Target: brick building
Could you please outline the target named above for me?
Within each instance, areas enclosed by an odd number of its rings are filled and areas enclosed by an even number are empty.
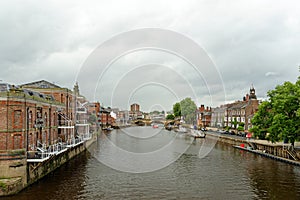
[[[246,95],[247,96],[243,97],[243,101],[236,101],[236,102],[224,105],[224,126],[233,127],[235,122],[240,123],[244,123],[244,128],[245,130],[249,130],[252,126],[251,120],[254,115],[257,111],[258,110],[259,102],[256,96],[254,86],[250,87],[250,94],[246,94]]]
[[[135,103],[131,105],[130,108],[129,115],[129,119],[134,120],[138,119],[142,119],[143,118],[143,114],[140,110],[140,105],[136,103]]]
[[[100,113],[99,123],[102,128],[103,129],[107,128],[111,126],[115,123],[115,120],[110,114],[112,110],[107,108],[101,107],[99,114]]]
[[[204,105],[201,105],[197,111],[197,125],[201,127],[206,127],[210,126],[211,122],[212,111],[211,107],[206,107],[206,109]]]
[[[79,94],[78,84],[75,84],[74,91],[64,88],[44,80],[25,84],[18,87],[10,84],[0,84],[0,149],[5,151],[20,149],[27,151],[30,156],[30,152],[43,151],[53,144],[62,143],[70,144],[76,137],[80,137],[89,132],[89,125],[86,121],[88,118],[88,113],[83,111],[81,115],[76,114],[78,111],[82,111],[82,105],[86,104],[87,100]],[[86,123],[80,123],[84,121]]]
[[[9,84],[0,84],[0,137],[0,150],[5,150],[26,149],[27,151],[36,150],[37,146],[43,145],[48,146],[56,142],[60,134],[57,128],[59,125],[59,120],[58,111],[63,111],[65,107],[61,102],[56,101],[52,95],[45,94],[27,89],[23,89]]]
[[[140,110],[140,105],[135,103],[130,106],[130,111],[133,112],[139,112]]]
[[[33,82],[24,84],[19,87],[26,89],[48,95],[52,96],[56,102],[58,102],[63,105],[61,109],[57,110],[58,127],[58,131],[59,139],[63,141],[67,141],[75,136],[75,126],[74,128],[75,122],[75,113],[76,102],[80,102],[79,88],[77,82],[74,87],[74,92],[67,88],[63,88],[57,85],[44,80]],[[85,98],[80,98],[85,102]]]

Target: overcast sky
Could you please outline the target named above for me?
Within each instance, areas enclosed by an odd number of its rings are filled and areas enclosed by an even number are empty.
[[[0,1],[0,81],[14,84],[21,84],[44,79],[64,87],[72,88],[77,79],[82,93],[91,100],[98,100],[105,106],[119,107],[127,110],[130,103],[137,102],[141,104],[142,110],[149,111],[154,109],[165,110],[170,110],[173,103],[189,96],[193,98],[198,105],[203,104],[213,106],[240,99],[249,91],[250,85],[254,85],[258,98],[265,98],[267,91],[286,81],[295,82],[299,75],[300,55],[300,5],[299,1],[286,0],[282,1],[262,0],[211,0],[203,1],[199,0],[177,1],[171,0],[131,1],[127,0],[119,1],[25,1]],[[102,68],[90,68],[90,73],[83,73],[84,65],[90,62],[91,56],[99,46],[112,38],[129,31],[143,28],[156,28],[172,31],[190,39],[202,48],[212,63],[211,67],[218,73],[206,73],[206,67],[200,67],[198,71],[203,76],[197,76],[190,64],[168,52],[153,50],[134,51],[117,59],[101,77]],[[103,55],[99,55],[100,60],[93,60],[93,64],[100,66]],[[94,72],[98,75],[96,80],[90,78],[89,74]],[[106,49],[111,52],[116,49]],[[183,45],[185,50],[189,47]],[[135,42],[141,42],[140,38]],[[92,93],[88,88],[92,88]]]

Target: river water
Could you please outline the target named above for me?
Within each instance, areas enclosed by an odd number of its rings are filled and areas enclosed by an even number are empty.
[[[266,158],[236,149],[229,145],[220,143],[209,137],[194,140],[190,137],[161,129],[153,129],[149,127],[132,127],[127,129],[115,130],[108,134],[100,135],[98,141],[91,150],[81,154],[43,179],[14,196],[2,198],[5,199],[106,199],[300,199],[300,167],[295,166]],[[186,151],[181,151],[187,147]],[[133,152],[131,156],[129,152]]]

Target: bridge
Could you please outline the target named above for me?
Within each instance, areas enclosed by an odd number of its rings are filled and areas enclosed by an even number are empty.
[[[169,124],[173,124],[172,125],[177,121],[175,120],[166,120],[152,119],[154,120],[148,119],[135,119],[137,120],[132,120],[131,123],[134,124],[141,126],[149,126],[154,123],[155,124],[163,124],[165,126]]]

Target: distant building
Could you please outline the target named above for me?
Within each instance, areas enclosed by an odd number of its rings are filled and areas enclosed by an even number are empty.
[[[244,123],[244,130],[248,130],[253,127],[252,126],[251,120],[258,109],[259,103],[256,96],[254,86],[250,87],[250,94],[246,94],[246,95],[247,96],[243,97],[243,101],[236,101],[236,102],[224,105],[225,110],[224,121],[224,126],[233,127],[234,127],[236,122],[239,123]]]
[[[83,105],[87,104],[87,100],[82,96],[79,95],[78,83],[77,86],[77,90],[73,91],[67,88],[63,88],[59,86],[44,80],[38,81],[25,84],[18,87],[10,84],[0,84],[0,128],[2,132],[0,135],[0,150],[9,150],[24,149],[28,152],[28,156],[31,156],[30,152],[36,152],[39,147],[46,149],[51,145],[61,142],[70,142],[77,136],[78,130],[78,121],[84,121],[88,118],[85,113],[79,117],[76,111],[85,111],[81,106],[79,110],[79,104]],[[84,129],[84,133],[88,131],[88,124],[87,123],[80,129]]]
[[[106,108],[102,107],[101,106],[100,111],[99,123],[102,128],[103,129],[111,126],[116,122],[116,118],[118,118],[114,115],[116,114],[112,114],[113,112],[114,111],[110,108]]]
[[[135,103],[130,106],[130,111],[133,112],[139,112],[140,110],[140,105]]]
[[[129,118],[132,120],[141,119],[143,118],[143,114],[140,110],[140,105],[136,103],[132,104],[130,107]]]
[[[211,125],[213,127],[219,128],[223,128],[224,126],[225,109],[224,105],[219,106],[221,107],[212,108]]]
[[[197,125],[201,127],[207,127],[211,125],[211,120],[212,112],[211,107],[206,107],[206,109],[204,105],[201,105],[197,111]]]

